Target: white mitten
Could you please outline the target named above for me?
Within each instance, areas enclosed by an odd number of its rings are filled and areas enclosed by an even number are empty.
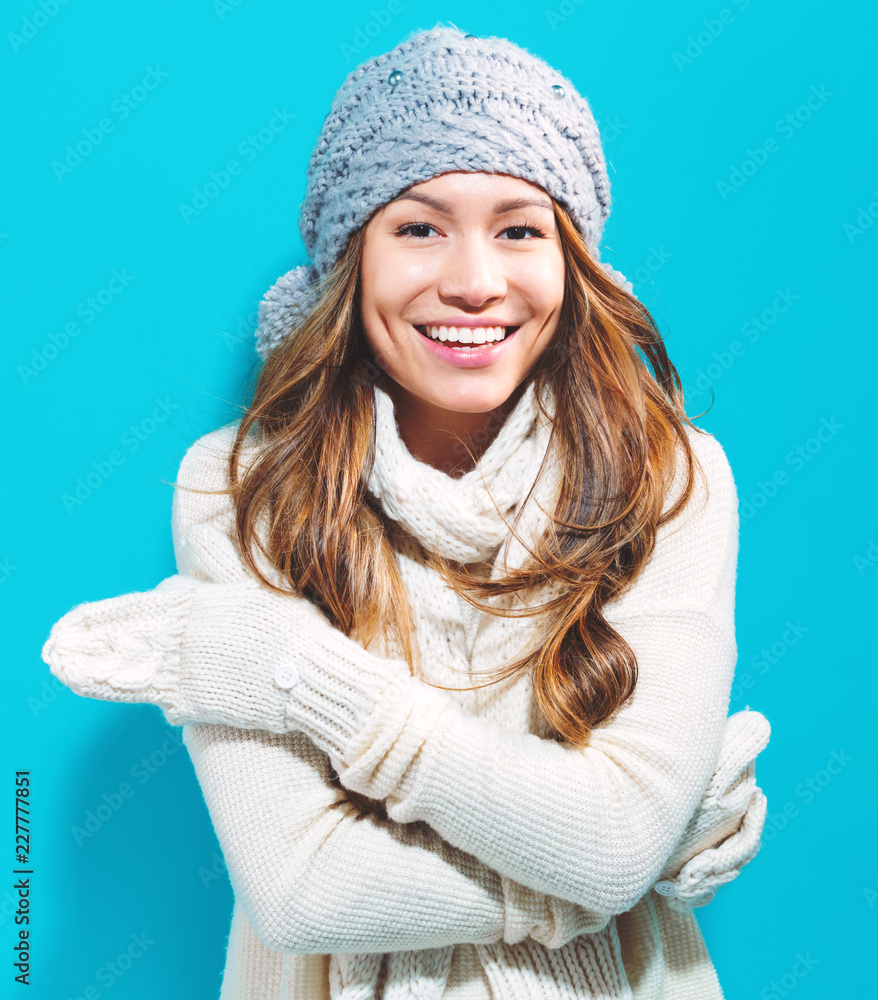
[[[682,914],[710,902],[718,888],[734,879],[759,850],[767,809],[767,798],[756,784],[755,759],[770,741],[770,724],[762,714],[747,708],[729,717],[714,774],[706,788],[699,806],[655,886],[656,891],[665,896],[669,907]]]
[[[755,782],[755,758],[768,743],[770,728],[768,721],[758,712],[745,710],[728,717],[714,773],[691,820],[653,889],[665,897],[669,907],[682,914],[710,902],[719,886],[733,880],[758,850],[766,813],[766,798]],[[529,937],[550,948],[559,948],[578,935],[602,930],[609,918],[570,901],[538,892],[504,877],[502,881],[506,914],[503,940],[512,945]]]

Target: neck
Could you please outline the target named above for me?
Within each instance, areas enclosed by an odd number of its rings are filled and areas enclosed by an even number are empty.
[[[493,441],[506,418],[518,402],[525,387],[524,383],[515,389],[509,398],[497,408],[482,412],[459,412],[444,409],[415,396],[388,377],[383,387],[394,403],[401,438],[412,455],[418,460],[446,473],[453,478],[460,478],[472,469]],[[463,442],[467,445],[475,460],[471,460]]]

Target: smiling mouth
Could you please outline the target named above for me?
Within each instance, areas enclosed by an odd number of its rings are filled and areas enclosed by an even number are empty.
[[[463,351],[479,350],[491,347],[508,339],[520,328],[519,326],[474,328],[418,325],[414,327],[426,339],[441,343],[448,348]]]

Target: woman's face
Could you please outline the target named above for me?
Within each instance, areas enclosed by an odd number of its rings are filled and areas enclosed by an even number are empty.
[[[531,370],[555,333],[564,295],[565,267],[551,200],[539,185],[502,174],[451,172],[414,185],[379,210],[367,224],[361,259],[361,315],[365,335],[379,366],[397,385],[410,409],[477,415],[502,406]],[[474,342],[462,349],[462,340],[482,340],[486,330],[500,341],[484,346]]]

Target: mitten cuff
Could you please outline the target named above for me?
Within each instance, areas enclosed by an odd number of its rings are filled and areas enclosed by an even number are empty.
[[[378,704],[402,698],[406,683],[412,681],[406,661],[386,659],[373,654],[329,624],[318,611],[301,623],[295,649],[285,664],[279,666],[275,674],[275,683],[288,694],[286,710],[289,728],[302,730],[323,750],[340,763],[346,763],[351,742],[360,733]]]
[[[753,860],[759,849],[767,811],[767,800],[762,790],[757,787],[753,791],[751,801],[738,830],[716,847],[701,852],[684,866],[677,877],[670,881],[677,889],[667,900],[669,906],[677,912],[684,913],[705,905],[713,899],[718,888],[734,880],[746,864]]]

